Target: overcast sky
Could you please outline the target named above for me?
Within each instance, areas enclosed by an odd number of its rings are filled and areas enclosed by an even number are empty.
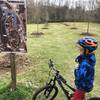
[[[59,1],[61,6],[62,5],[66,3],[64,2],[68,2],[69,7],[71,8],[75,8],[76,6],[76,1],[78,6],[79,5],[80,6],[81,4],[84,8],[85,7],[86,10],[93,10],[93,5],[92,7],[93,4],[87,1],[89,1],[89,0],[43,0],[44,2],[48,1],[57,5],[59,5]],[[43,1],[41,0],[34,0],[35,2],[38,1]],[[90,1],[94,1],[92,2],[97,1],[95,0],[90,0]],[[100,0],[97,0],[98,1],[100,2]],[[84,4],[84,5],[83,6],[83,4]]]
[[[94,9],[91,7],[94,7],[90,4],[92,3],[89,3],[89,0],[57,0],[56,1],[56,4],[59,4],[59,1],[62,5],[67,1],[69,2],[69,7],[75,7],[77,1],[77,5],[80,5],[84,3],[86,9],[89,10]],[[54,2],[55,0],[51,0],[49,1]],[[97,0],[90,0],[94,2],[95,1]],[[100,3],[100,0],[98,0],[99,1]]]

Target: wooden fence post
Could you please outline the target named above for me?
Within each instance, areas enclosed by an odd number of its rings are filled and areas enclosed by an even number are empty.
[[[10,59],[11,71],[11,77],[12,81],[11,79],[11,85],[12,91],[15,91],[16,89],[16,67],[15,58],[16,54],[14,53],[10,53]]]

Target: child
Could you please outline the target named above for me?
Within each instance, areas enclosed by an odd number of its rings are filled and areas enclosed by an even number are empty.
[[[80,55],[76,58],[76,63],[77,61],[78,65],[74,72],[75,78],[76,91],[75,92],[73,96],[73,100],[85,100],[85,94],[86,92],[90,92],[92,90],[93,86],[94,78],[95,68],[96,60],[94,51],[96,50],[98,45],[97,41],[91,38],[84,38],[80,39],[77,43],[80,51]]]

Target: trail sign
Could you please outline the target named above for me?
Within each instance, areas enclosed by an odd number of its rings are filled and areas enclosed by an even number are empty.
[[[11,73],[11,77],[12,81],[11,82],[11,86],[12,90],[16,90],[16,65],[15,60],[16,56],[16,52],[20,52],[25,53],[27,52],[26,41],[26,20],[27,22],[26,17],[26,0],[0,0],[0,51],[3,52],[10,52],[10,57]]]
[[[26,0],[0,0],[0,51],[3,52],[25,52],[23,53],[27,52],[26,41],[26,20],[27,22],[26,17]]]

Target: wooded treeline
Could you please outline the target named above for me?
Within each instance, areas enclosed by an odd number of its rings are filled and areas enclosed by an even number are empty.
[[[36,22],[41,23],[54,22],[73,21],[71,22],[80,21],[85,21],[96,22],[100,22],[100,2],[97,2],[97,0],[27,0],[27,10],[28,14],[27,15],[28,19],[28,23],[38,23]]]

